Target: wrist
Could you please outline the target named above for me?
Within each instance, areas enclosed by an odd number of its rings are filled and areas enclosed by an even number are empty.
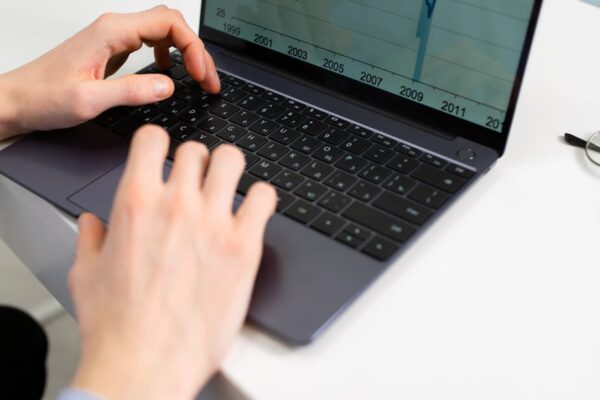
[[[200,388],[206,384],[215,371],[204,368],[193,370],[176,368],[177,363],[173,363],[170,371],[162,362],[157,363],[152,350],[136,356],[135,351],[116,351],[112,350],[95,352],[86,352],[86,348],[81,350],[83,355],[76,373],[71,384],[71,387],[97,394],[104,399],[117,400],[131,400],[140,399],[149,400],[169,398],[192,398]]]
[[[10,72],[2,75],[0,75],[0,141],[21,134],[26,133],[26,131],[23,127],[20,115],[21,113],[19,104],[21,104],[23,96],[22,95],[15,84],[14,72]]]

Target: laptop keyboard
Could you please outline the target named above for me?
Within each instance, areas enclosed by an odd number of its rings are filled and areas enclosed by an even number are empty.
[[[210,150],[223,143],[234,143],[244,152],[247,165],[237,190],[244,196],[252,184],[260,180],[270,182],[278,191],[278,212],[331,238],[380,261],[386,261],[474,175],[472,171],[388,137],[239,78],[220,72],[222,90],[219,95],[209,95],[186,73],[179,53],[173,53],[173,68],[162,72],[152,65],[139,73],[164,73],[175,81],[174,97],[161,102],[140,107],[118,107],[101,114],[95,121],[121,136],[129,139],[137,129],[148,122],[161,126],[170,134],[175,145],[189,140],[202,141]]]

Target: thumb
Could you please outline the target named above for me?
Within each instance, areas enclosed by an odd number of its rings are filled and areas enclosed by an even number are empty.
[[[138,106],[163,100],[171,97],[174,91],[174,84],[172,80],[164,75],[156,74],[134,74],[115,79],[91,81],[86,83],[87,87],[88,93],[93,93],[93,99],[96,113],[99,114],[108,109],[118,106]]]
[[[101,250],[105,235],[105,230],[101,221],[94,214],[86,213],[80,216],[78,220],[79,232],[76,253],[75,263],[81,265],[86,265],[93,262]]]

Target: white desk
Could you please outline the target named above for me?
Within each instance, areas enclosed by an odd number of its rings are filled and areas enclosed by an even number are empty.
[[[585,136],[600,128],[600,10],[577,0],[546,0],[507,153],[500,163],[432,228],[411,250],[355,303],[314,346],[290,350],[257,330],[246,327],[225,365],[224,373],[251,396],[257,399],[531,399],[600,399],[600,256],[600,173],[588,165],[582,151],[565,146],[558,137],[566,130]],[[70,309],[64,278],[73,252],[75,233],[73,223],[41,200],[3,179],[0,183],[0,234],[53,294]],[[0,72],[19,65],[76,31],[102,11],[126,8],[117,0],[99,2],[23,0],[0,5],[0,32],[3,38]],[[198,24],[198,5],[184,0],[164,2],[181,9],[195,28]],[[146,51],[129,62],[125,72],[133,72],[151,61],[151,52]],[[151,1],[128,1],[127,9],[142,9]]]

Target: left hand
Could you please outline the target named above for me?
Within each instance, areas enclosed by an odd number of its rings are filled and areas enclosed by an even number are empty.
[[[13,135],[39,130],[49,130],[74,126],[93,118],[109,108],[121,105],[137,106],[163,100],[173,95],[174,85],[170,78],[159,74],[134,75],[108,80],[125,62],[131,53],[140,49],[144,44],[153,47],[157,64],[164,69],[170,66],[169,49],[172,45],[182,51],[187,71],[209,93],[217,93],[220,89],[220,81],[212,58],[195,32],[187,25],[180,12],[162,6],[144,12],[129,14],[106,14],[62,44],[33,62],[0,77],[0,140]]]

